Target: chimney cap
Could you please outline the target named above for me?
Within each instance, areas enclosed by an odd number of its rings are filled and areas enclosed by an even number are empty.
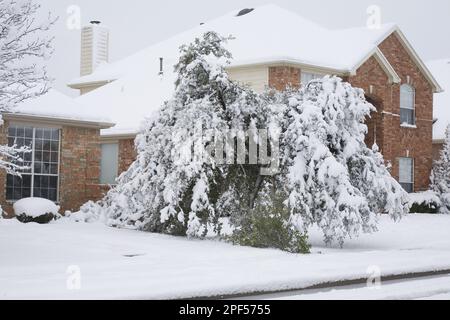
[[[93,20],[89,22],[91,23],[89,24],[97,25],[101,24],[101,21],[97,20]]]
[[[239,17],[243,16],[254,11],[256,9],[252,8],[247,8],[243,9],[240,11],[239,12],[236,16]]]

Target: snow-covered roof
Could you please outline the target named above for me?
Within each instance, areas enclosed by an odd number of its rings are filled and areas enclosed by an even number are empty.
[[[78,122],[106,128],[114,125],[108,116],[94,111],[90,108],[77,102],[73,99],[51,88],[46,94],[34,99],[30,99],[18,104],[14,109],[12,113],[8,113],[7,116],[32,118],[49,121],[49,120],[57,122],[62,121]]]
[[[395,24],[382,25],[381,28],[372,30],[365,27],[349,29],[333,30],[328,29],[306,19],[297,14],[272,4],[262,6],[243,16],[236,16],[239,10],[233,11],[221,17],[193,28],[112,64],[105,64],[101,66],[92,74],[72,80],[68,85],[75,85],[109,81],[118,79],[132,71],[150,64],[158,63],[152,57],[174,58],[178,53],[178,49],[180,45],[191,42],[195,37],[212,30],[224,35],[233,35],[236,39],[230,42],[228,47],[234,58],[232,66],[244,65],[277,61],[287,61],[344,71],[350,71],[370,52],[376,48],[379,41],[395,29]]]
[[[159,108],[164,100],[170,98],[174,85],[173,65],[178,61],[179,46],[190,42],[207,31],[215,31],[224,36],[231,35],[235,38],[228,43],[227,47],[234,57],[230,67],[257,64],[289,63],[320,68],[336,74],[351,74],[371,56],[375,55],[381,63],[387,64],[385,70],[391,73],[392,82],[398,82],[398,76],[378,49],[378,45],[389,35],[399,28],[394,24],[386,24],[377,29],[370,29],[366,27],[335,30],[328,29],[306,19],[297,14],[274,5],[264,5],[242,16],[237,16],[237,10],[156,44],[117,62],[100,66],[93,74],[72,80],[69,86],[78,88],[94,83],[113,82],[78,98],[80,102],[98,109],[111,116],[113,121],[117,123],[116,127],[102,131],[103,135],[122,133],[136,133],[143,118]],[[164,58],[164,78],[158,77],[160,56]]]
[[[439,83],[443,86],[444,92],[440,93],[436,93],[434,96],[434,118],[438,120],[433,126],[433,140],[439,140],[444,139],[445,135],[445,131],[448,124],[450,124],[450,58],[438,60],[430,61],[426,64],[436,78]]]

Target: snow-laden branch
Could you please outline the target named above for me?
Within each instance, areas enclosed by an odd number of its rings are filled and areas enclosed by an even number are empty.
[[[36,15],[40,8],[40,5],[34,3],[30,0],[21,1],[13,0],[0,0],[0,112],[9,111],[18,103],[30,98],[36,97],[48,91],[48,85],[51,80],[45,68],[38,63],[44,59],[48,59],[53,51],[51,45],[54,38],[46,34],[54,23],[56,19],[50,16],[43,21],[37,21]]]
[[[38,21],[36,16],[41,6],[30,0],[0,0],[0,125],[3,125],[2,114],[6,112],[14,112],[14,107],[25,100],[35,98],[47,92],[51,81],[44,66],[42,66],[42,61],[48,59],[52,53],[52,46],[53,37],[47,34],[51,27],[57,20],[50,15],[42,21]],[[10,175],[28,169],[23,165],[24,161],[19,156],[24,152],[29,152],[28,148],[18,148],[14,146],[0,146],[0,169],[5,169]]]

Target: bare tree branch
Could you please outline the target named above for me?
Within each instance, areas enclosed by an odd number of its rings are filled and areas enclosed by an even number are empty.
[[[3,125],[2,114],[6,112],[14,112],[14,107],[20,102],[40,96],[48,91],[51,80],[42,62],[50,57],[53,52],[52,45],[53,38],[47,34],[51,27],[56,22],[57,18],[52,18],[50,14],[44,21],[38,21],[36,16],[41,6],[30,0],[0,0],[0,125]],[[0,145],[0,169],[6,170],[8,174],[20,175],[20,173],[27,169],[21,155],[31,150],[27,147],[7,146]]]

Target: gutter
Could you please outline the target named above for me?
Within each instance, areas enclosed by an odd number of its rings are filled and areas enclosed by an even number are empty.
[[[227,69],[244,68],[258,66],[292,66],[299,67],[302,69],[307,69],[329,74],[333,74],[342,75],[346,76],[351,74],[351,70],[338,69],[333,67],[323,66],[319,66],[316,64],[311,64],[302,62],[298,60],[286,57],[286,58],[281,57],[281,58],[268,59],[263,61],[257,62],[245,61],[237,63],[233,63],[225,68]]]
[[[100,137],[100,142],[117,142],[120,140],[130,140],[130,139],[134,140],[136,137],[138,133],[138,132],[133,133],[131,132],[129,133],[119,133],[113,134],[115,133],[109,134],[101,134]]]
[[[117,79],[110,79],[108,80],[104,80],[87,82],[75,83],[71,83],[67,84],[68,87],[74,89],[79,89],[91,87],[96,86],[102,86],[110,83],[116,80]]]
[[[63,126],[81,127],[85,128],[106,129],[113,127],[115,124],[111,122],[107,122],[90,120],[80,120],[61,117],[56,116],[54,117],[37,115],[20,113],[4,113],[3,116],[4,119],[10,121],[24,122],[46,124],[57,124]]]

